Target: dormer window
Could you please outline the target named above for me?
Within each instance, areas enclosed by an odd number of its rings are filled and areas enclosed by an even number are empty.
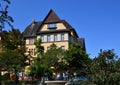
[[[57,26],[54,22],[53,24],[48,24],[48,29],[53,29],[57,28]]]

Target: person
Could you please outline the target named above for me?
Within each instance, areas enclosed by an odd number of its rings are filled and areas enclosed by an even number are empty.
[[[45,73],[44,78],[44,80],[48,80],[48,73]]]
[[[10,74],[10,80],[14,80],[14,73],[12,71]]]

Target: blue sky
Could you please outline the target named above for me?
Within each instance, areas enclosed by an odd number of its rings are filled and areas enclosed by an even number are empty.
[[[72,25],[75,29],[79,36],[85,38],[87,53],[91,55],[89,56],[93,59],[96,55],[97,57],[100,50],[101,49],[106,50],[111,49],[115,49],[115,53],[120,56],[120,37],[119,39],[120,33],[120,0],[11,0],[11,3],[9,9],[9,15],[10,15],[14,18],[14,22],[13,24],[15,28],[19,28],[21,32],[23,32],[26,26],[30,24],[31,23],[33,18],[37,21],[42,21],[45,17],[51,8],[52,9],[56,12],[56,14],[62,19],[64,19]],[[4,28],[6,29],[10,29],[9,26],[8,28]]]

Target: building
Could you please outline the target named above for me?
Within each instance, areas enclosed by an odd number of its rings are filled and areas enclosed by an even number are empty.
[[[61,20],[56,14],[53,10],[50,10],[46,17],[45,17],[43,21],[38,22],[33,19],[31,24],[26,27],[23,33],[23,39],[25,40],[25,44],[28,52],[29,51],[32,53],[30,54],[34,56],[36,55],[35,52],[35,48],[34,41],[37,39],[41,39],[42,43],[42,46],[44,46],[44,49],[45,51],[49,49],[51,44],[53,44],[53,43],[57,45],[57,47],[60,47],[65,50],[68,49],[71,43],[76,43],[80,44],[82,49],[85,50],[85,43],[83,38],[79,38],[79,37],[74,28],[65,20]]]

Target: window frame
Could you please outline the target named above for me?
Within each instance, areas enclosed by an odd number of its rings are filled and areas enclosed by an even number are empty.
[[[50,42],[51,40],[50,35],[47,35],[47,42]]]
[[[61,34],[61,41],[64,41],[65,39],[65,34]]]
[[[35,39],[33,38],[29,38],[29,43],[30,45],[34,45]]]
[[[49,47],[48,45],[47,50],[50,50],[50,46]]]
[[[48,24],[47,27],[48,29],[52,29],[57,28],[57,24],[55,23],[50,23],[52,24]]]
[[[41,42],[44,42],[44,37],[45,36],[41,35]]]
[[[65,50],[65,46],[61,46],[61,49],[64,50]]]
[[[58,41],[57,36],[57,34],[54,34],[54,41]]]

